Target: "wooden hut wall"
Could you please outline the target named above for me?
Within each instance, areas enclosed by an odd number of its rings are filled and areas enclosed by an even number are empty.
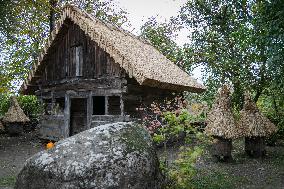
[[[110,78],[121,77],[122,73],[122,70],[118,64],[114,63],[114,60],[86,35],[77,25],[73,24],[69,24],[65,30],[61,31],[65,33],[57,36],[61,37],[58,39],[56,44],[49,49],[48,53],[48,57],[45,61],[45,68],[42,74],[42,82],[43,86],[48,85],[61,80],[66,80],[71,79],[76,77],[76,47],[80,46],[82,47],[83,61],[83,69],[82,76],[79,78],[86,79],[91,79],[107,77]]]
[[[139,117],[140,115],[139,111],[137,111],[137,108],[142,107],[149,107],[153,102],[162,103],[163,103],[165,99],[170,99],[174,98],[173,91],[162,89],[145,86],[139,85],[135,79],[126,77],[127,83],[127,93],[123,94],[124,108],[125,113],[126,115],[130,115],[132,117]]]

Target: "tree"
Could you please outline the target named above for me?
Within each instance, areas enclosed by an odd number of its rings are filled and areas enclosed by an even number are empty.
[[[233,103],[236,108],[240,109],[242,105],[244,89],[250,86],[252,90],[256,91],[256,101],[266,86],[267,72],[267,52],[264,39],[267,32],[265,28],[260,26],[257,22],[257,9],[258,3],[254,1],[232,1],[234,0],[224,1],[220,0],[214,1],[207,1],[199,0],[197,1],[188,1],[182,8],[180,12],[180,18],[185,26],[193,30],[191,38],[192,40],[190,47],[193,51],[193,63],[204,65],[210,80],[215,80],[215,82],[209,81],[209,83],[215,83],[219,85],[223,83],[228,82],[232,84],[234,88],[233,99]]]
[[[177,18],[172,17],[168,22],[160,23],[157,21],[155,17],[151,17],[144,24],[141,28],[141,37],[147,41],[158,50],[165,56],[170,60],[180,67],[182,69],[187,72],[190,72],[191,66],[191,62],[192,53],[191,49],[187,48],[185,47],[187,46],[179,46],[175,41],[176,38],[178,33],[182,27]]]

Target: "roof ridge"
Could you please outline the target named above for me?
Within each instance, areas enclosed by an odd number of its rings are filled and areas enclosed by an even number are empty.
[[[70,4],[66,4],[63,8],[63,10],[67,7],[74,9],[75,11],[84,13],[87,16],[94,21],[98,21],[102,23],[100,24],[105,24],[110,29],[114,29],[124,33],[127,35],[129,35],[134,38],[135,38],[148,45],[151,45],[151,43],[143,38],[134,34],[129,31],[110,22],[106,20],[105,21],[98,18],[84,10],[79,8],[74,5]]]

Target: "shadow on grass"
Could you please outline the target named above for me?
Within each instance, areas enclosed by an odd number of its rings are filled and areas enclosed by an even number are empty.
[[[4,177],[0,178],[0,187],[12,187],[14,186],[16,181],[16,177],[14,176],[6,176],[8,177]]]
[[[191,183],[192,188],[197,189],[205,189],[203,188],[210,189],[221,189],[236,188],[239,184],[240,183],[248,183],[249,181],[244,177],[239,176],[239,177],[234,176],[227,174],[229,173],[218,171],[220,170],[209,170],[211,171],[205,170],[200,170],[196,173],[198,174],[192,178]]]

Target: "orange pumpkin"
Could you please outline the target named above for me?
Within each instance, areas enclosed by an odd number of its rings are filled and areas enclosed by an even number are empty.
[[[54,147],[54,143],[50,141],[50,142],[47,143],[46,148],[49,149],[53,148]]]

